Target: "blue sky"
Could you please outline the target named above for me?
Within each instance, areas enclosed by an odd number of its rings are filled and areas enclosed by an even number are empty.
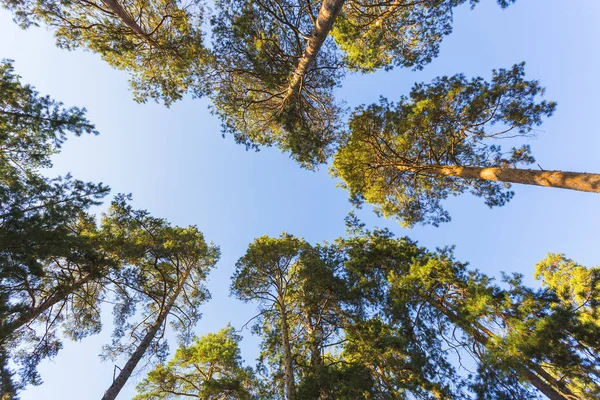
[[[179,225],[195,224],[222,249],[222,258],[208,280],[213,299],[204,306],[204,316],[196,330],[198,335],[218,330],[230,322],[238,328],[252,316],[254,308],[229,297],[229,280],[236,262],[254,237],[289,232],[313,242],[332,240],[345,233],[344,218],[351,209],[346,193],[330,178],[326,167],[317,172],[303,170],[274,148],[249,153],[229,137],[222,139],[218,120],[209,113],[207,100],[185,99],[168,109],[155,103],[139,104],[133,102],[125,73],[111,69],[95,54],[81,51],[69,52],[55,48],[52,33],[42,28],[20,31],[6,11],[0,11],[0,58],[14,58],[16,72],[42,92],[69,105],[85,106],[101,134],[97,137],[70,138],[49,174],[73,173],[78,179],[108,183],[115,193],[133,193],[135,205]],[[493,0],[484,0],[473,12],[465,5],[456,11],[454,33],[443,42],[440,57],[422,71],[398,70],[346,77],[338,94],[351,106],[377,101],[380,94],[394,100],[407,93],[414,82],[457,73],[489,77],[491,70],[526,61],[527,78],[540,80],[547,89],[546,98],[559,102],[557,112],[540,128],[537,138],[528,141],[539,164],[545,169],[600,172],[600,136],[597,129],[600,59],[598,44],[600,37],[600,3],[596,0],[522,0],[502,11]],[[522,272],[530,283],[535,264],[548,252],[561,252],[587,266],[600,265],[600,195],[536,187],[514,186],[516,197],[506,207],[489,210],[480,199],[465,195],[446,202],[454,221],[439,228],[428,226],[407,230],[392,222],[375,217],[368,206],[357,214],[370,226],[386,226],[399,235],[407,235],[430,247],[455,244],[458,258],[489,274],[499,276],[499,271]],[[55,359],[42,363],[40,370],[45,383],[22,393],[22,400],[100,398],[112,379],[113,363],[99,361],[100,346],[109,340],[110,318],[107,314],[105,332],[76,343],[68,343]],[[253,365],[258,342],[246,329],[242,348],[245,360]],[[128,399],[135,393],[135,383],[144,376],[144,371],[128,384],[119,398]]]

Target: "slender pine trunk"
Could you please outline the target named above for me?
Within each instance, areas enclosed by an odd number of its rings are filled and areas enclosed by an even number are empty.
[[[168,316],[170,311],[182,290],[191,272],[192,267],[188,267],[172,295],[159,314],[156,320],[152,325],[136,349],[104,395],[101,400],[114,400],[117,396],[133,372],[135,368],[146,352],[161,327],[164,323]],[[165,292],[165,297],[169,294]]]
[[[480,344],[486,348],[493,333],[478,324],[473,325],[467,324],[457,315],[444,304],[442,300],[429,297],[425,300],[448,318],[448,319],[470,335]],[[574,397],[566,397],[563,393],[541,378],[538,373],[541,369],[544,375],[548,375],[540,366],[528,364],[522,366],[518,372],[536,388],[550,400],[569,400]]]
[[[303,54],[298,63],[295,70],[292,75],[287,91],[286,100],[291,96],[299,92],[305,76],[309,68],[316,58],[318,53],[332,28],[335,21],[345,1],[346,0],[323,0],[314,28],[304,50]]]
[[[283,308],[281,311],[281,333],[282,347],[284,355],[284,379],[286,400],[296,400],[296,391],[294,377],[294,372],[293,361],[289,337],[289,329],[287,321],[287,313]]]
[[[534,170],[510,168],[493,168],[471,167],[447,166],[429,166],[421,168],[424,171],[446,176],[460,177],[466,179],[473,179],[488,180],[512,183],[561,188],[580,191],[600,193],[600,174],[574,172]],[[403,171],[414,171],[414,168],[405,166],[396,166],[396,169]]]
[[[12,321],[1,325],[0,330],[0,343],[4,343],[6,339],[10,337],[19,329],[25,325],[30,323],[39,317],[44,312],[61,301],[65,300],[71,294],[82,287],[91,280],[94,275],[92,274],[87,274],[87,275],[68,287],[59,290],[45,300],[38,306],[20,314],[20,316]]]

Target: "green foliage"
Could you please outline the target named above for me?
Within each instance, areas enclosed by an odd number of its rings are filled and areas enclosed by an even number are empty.
[[[375,206],[377,212],[387,217],[394,217],[406,227],[419,223],[437,224],[451,220],[448,213],[441,205],[442,200],[468,191],[484,199],[488,206],[503,206],[514,194],[508,190],[509,185],[482,179],[462,179],[450,174],[441,174],[440,169],[446,167],[513,167],[534,162],[527,144],[504,153],[500,146],[493,143],[495,139],[532,136],[534,127],[541,124],[543,116],[552,115],[556,103],[537,100],[545,92],[537,81],[524,80],[524,64],[519,64],[510,69],[494,71],[490,83],[478,78],[469,81],[462,75],[438,78],[429,84],[416,84],[408,98],[403,97],[396,105],[383,98],[378,104],[357,107],[349,122],[349,136],[336,155],[333,165],[333,174],[343,180],[342,186],[349,190],[351,201],[358,205],[367,202]]]
[[[259,237],[250,244],[244,257],[240,258],[236,264],[236,270],[232,278],[231,293],[244,302],[254,301],[258,302],[259,312],[254,318],[253,331],[263,336],[261,357],[262,369],[268,371],[275,383],[272,390],[275,396],[294,396],[296,392],[295,383],[297,373],[294,362],[290,337],[299,323],[300,316],[297,311],[299,306],[298,291],[301,285],[302,254],[311,247],[304,241],[283,232],[279,238]]]
[[[558,297],[562,306],[576,310],[582,323],[588,323],[600,326],[600,316],[597,314],[600,303],[600,270],[598,267],[594,268],[587,268],[574,262],[573,260],[566,258],[564,254],[548,254],[546,258],[536,265],[535,279],[541,280],[543,287],[554,292]]]
[[[212,96],[215,111],[221,119],[224,133],[232,134],[237,142],[256,149],[260,146],[277,146],[288,153],[304,167],[313,168],[322,163],[331,155],[339,135],[339,119],[340,109],[333,98],[333,90],[341,77],[335,53],[331,52],[331,42],[327,44],[304,78],[299,92],[289,93],[288,88],[291,77],[304,50],[305,40],[313,29],[312,15],[308,9],[294,1],[281,0],[247,1],[221,0],[217,2],[217,12],[212,21],[214,38],[214,53],[216,60],[216,72]]]
[[[239,347],[240,337],[230,325],[216,333],[210,333],[196,340],[192,345],[180,347],[168,363],[159,365],[148,374],[147,378],[138,385],[138,395],[133,399],[140,400],[176,399],[182,396],[193,397],[207,400],[228,399],[244,400],[257,399],[257,391],[258,383],[251,368],[243,367]]]
[[[78,136],[85,133],[97,133],[92,125],[85,117],[85,109],[66,107],[47,96],[40,96],[33,87],[21,83],[9,60],[0,63],[0,326],[0,350],[3,358],[2,387],[11,387],[14,394],[28,384],[37,384],[41,381],[35,368],[42,359],[54,356],[62,346],[56,330],[62,323],[64,334],[77,339],[98,331],[100,327],[94,306],[100,293],[92,282],[82,285],[92,276],[96,276],[109,265],[114,265],[110,256],[104,252],[94,221],[86,212],[92,205],[97,205],[108,192],[108,186],[82,182],[68,176],[51,179],[41,176],[40,168],[51,167],[50,156],[57,153],[69,134]]]
[[[466,382],[478,399],[522,399],[537,398],[533,388],[550,390],[568,397],[585,399],[597,397],[600,388],[596,382],[598,359],[598,327],[581,315],[597,315],[597,306],[592,300],[581,307],[563,303],[556,287],[549,285],[537,291],[524,286],[521,275],[507,276],[503,279],[505,288],[495,285],[492,278],[473,270],[468,270],[466,265],[455,261],[449,248],[430,253],[423,249],[415,254],[421,254],[399,264],[398,251],[407,245],[406,240],[393,241],[391,236],[375,232],[367,234],[359,248],[365,249],[366,242],[369,250],[358,250],[366,254],[360,256],[358,265],[363,267],[355,272],[377,280],[382,287],[387,280],[387,287],[380,290],[391,300],[391,309],[387,313],[405,329],[418,321],[424,323],[423,338],[416,343],[433,343],[442,339],[460,358],[469,354],[478,365],[478,373]],[[538,271],[575,270],[583,278],[583,291],[587,290],[587,298],[593,298],[592,279],[595,269],[588,272],[561,256],[552,255],[538,266]],[[443,361],[436,361],[435,366],[443,365]],[[428,359],[436,352],[428,352]],[[372,270],[379,270],[383,277]],[[536,375],[541,384],[533,379]],[[401,319],[413,315],[412,319]]]
[[[15,175],[28,170],[51,166],[50,156],[57,153],[69,134],[79,136],[85,133],[98,134],[93,125],[85,118],[85,108],[64,108],[62,103],[56,101],[47,96],[42,96],[29,85],[23,85],[20,81],[19,76],[15,74],[11,60],[3,60],[0,64],[0,140],[2,151],[0,155],[0,175],[3,179],[16,178]]]
[[[396,0],[389,1],[373,0],[348,0],[345,4],[335,23],[332,34],[341,50],[345,52],[345,64],[349,69],[370,72],[383,68],[389,69],[395,66],[410,67],[420,69],[438,55],[440,44],[443,38],[452,32],[453,12],[454,8],[468,1],[466,0],[434,0],[418,1]],[[515,0],[499,0],[498,2],[502,7],[506,7]],[[479,0],[469,0],[473,7]]]
[[[38,1],[30,0],[2,0],[1,4],[14,13],[15,20],[23,29],[32,25],[45,24],[55,31],[58,46],[70,50],[81,47],[97,53],[113,67],[126,71],[131,75],[131,83],[136,100],[144,101],[148,98],[165,101],[165,105],[179,99],[188,91],[197,96],[205,94],[207,68],[210,61],[209,51],[203,46],[203,34],[201,27],[204,12],[202,3],[183,4],[175,0],[148,0],[126,1],[113,0],[75,1],[49,0]]]
[[[172,317],[171,324],[178,334],[181,342],[186,343],[191,340],[193,328],[201,316],[199,307],[211,297],[203,283],[209,271],[217,261],[220,255],[218,247],[205,242],[203,234],[194,226],[184,228],[171,226],[166,220],[154,217],[144,210],[135,210],[128,204],[126,196],[118,196],[103,221],[104,229],[118,243],[117,254],[123,266],[109,278],[112,292],[114,323],[113,339],[111,344],[104,347],[103,357],[113,359],[121,355],[133,353],[142,337],[151,330],[163,311]],[[151,350],[145,354],[149,358],[156,355],[160,361],[165,359],[167,349],[163,334],[167,326],[163,322],[152,340]]]

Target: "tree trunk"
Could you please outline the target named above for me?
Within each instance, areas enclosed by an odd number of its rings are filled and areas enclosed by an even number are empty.
[[[289,330],[287,322],[287,313],[282,308],[281,317],[281,337],[284,356],[284,379],[286,400],[296,400],[296,391],[294,377],[294,371],[292,354],[289,339]]]
[[[188,267],[173,294],[165,306],[136,349],[111,385],[102,398],[102,400],[114,400],[117,396],[133,372],[135,368],[146,352],[160,328],[166,320],[171,309],[178,297],[187,279],[191,272],[192,267]]]
[[[470,335],[480,344],[486,347],[490,338],[493,334],[483,327],[479,326],[471,326],[464,323],[459,316],[443,304],[438,303],[434,297],[428,296],[425,300],[437,310],[447,317],[448,319]],[[568,400],[574,397],[567,397],[548,383],[542,379],[535,373],[530,370],[531,368],[535,371],[542,368],[536,365],[523,365],[523,368],[516,372],[521,374],[526,379],[537,389],[550,400]],[[544,375],[547,375],[544,370]],[[440,302],[444,303],[441,299]]]
[[[320,333],[319,327],[315,327],[309,315],[306,315],[306,328],[308,336],[309,345],[310,351],[310,363],[314,373],[318,373],[318,372],[322,366],[323,362],[321,355],[321,344]]]
[[[101,0],[103,4],[104,4],[128,27],[145,41],[149,43],[154,46],[156,44],[152,38],[138,25],[117,0]]]
[[[386,19],[397,10],[404,6],[414,7],[414,3],[406,4],[406,0],[395,0],[392,4],[387,7],[382,13],[371,21],[370,24],[371,25],[381,26],[382,21]],[[365,37],[367,33],[367,29],[363,28],[365,32],[362,37]]]
[[[71,294],[82,287],[91,280],[94,274],[88,274],[86,276],[67,288],[58,291],[43,301],[38,307],[30,309],[27,312],[21,313],[19,317],[9,323],[3,324],[0,328],[0,343],[4,343],[6,339],[10,337],[20,328],[36,319],[43,313],[59,302],[67,298]]]
[[[314,28],[304,50],[302,57],[301,57],[291,78],[284,101],[299,91],[305,75],[309,68],[316,58],[318,53],[332,28],[335,20],[346,0],[323,0]]]
[[[600,174],[584,173],[574,172],[533,170],[509,168],[492,168],[470,167],[448,166],[429,166],[423,167],[423,171],[430,172],[441,175],[458,177],[466,179],[473,179],[488,180],[531,185],[561,188],[580,191],[600,193]],[[396,166],[396,169],[403,171],[415,171],[413,167]]]

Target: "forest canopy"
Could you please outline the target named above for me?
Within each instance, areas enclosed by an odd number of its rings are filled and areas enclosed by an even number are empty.
[[[346,235],[317,243],[289,233],[257,235],[230,265],[218,265],[222,252],[193,222],[177,225],[137,205],[129,193],[108,198],[109,186],[53,173],[53,162],[68,142],[100,134],[84,107],[68,106],[24,82],[9,59],[0,61],[0,400],[12,400],[44,382],[40,366],[57,357],[66,344],[104,333],[101,359],[114,364],[114,373],[101,399],[117,399],[135,379],[137,400],[194,398],[259,400],[364,399],[517,399],[586,400],[600,397],[600,267],[583,266],[563,253],[549,253],[525,273],[517,263],[490,273],[457,258],[454,247],[428,248],[386,229],[370,228],[350,214]],[[302,168],[312,170],[326,167],[355,207],[366,206],[409,229],[419,224],[436,226],[452,221],[444,202],[468,191],[491,208],[507,205],[521,184],[600,194],[600,174],[543,169],[536,161],[531,140],[558,108],[542,82],[526,74],[526,63],[511,61],[479,77],[453,71],[376,102],[349,107],[338,93],[347,76],[357,79],[370,72],[389,73],[393,68],[422,71],[440,55],[444,39],[452,33],[456,9],[479,7],[480,0],[304,0],[218,0],[214,2],[169,0],[0,0],[21,29],[43,26],[53,34],[60,49],[90,51],[109,66],[128,75],[134,100],[143,104],[150,99],[169,107],[182,100],[203,98],[221,124],[221,133],[251,151],[276,146]],[[231,270],[228,295],[254,310],[244,326],[224,325],[205,330],[200,319],[211,298],[208,275],[218,267]],[[243,334],[247,327],[258,342],[258,358],[253,366],[244,359]],[[222,189],[189,180],[209,198]],[[203,213],[232,219],[224,209],[201,209]],[[497,8],[510,7],[516,0],[489,1]],[[247,200],[240,195],[231,200],[234,207]],[[315,225],[324,238],[328,227]]]

